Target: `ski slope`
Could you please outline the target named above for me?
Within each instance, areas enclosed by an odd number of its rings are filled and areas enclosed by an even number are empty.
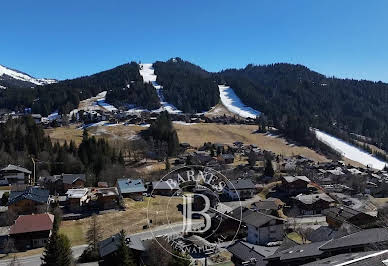
[[[165,101],[163,95],[163,86],[159,85],[156,81],[157,77],[154,72],[154,67],[153,69],[152,64],[140,64],[141,69],[139,70],[140,74],[143,78],[144,83],[148,83],[151,82],[155,89],[160,100],[161,105],[162,105],[159,109],[153,110],[151,111],[154,112],[159,112],[166,111],[169,113],[182,113],[182,111],[178,109],[173,105]]]
[[[368,153],[342,140],[332,136],[326,133],[316,129],[314,129],[316,135],[319,140],[325,143],[342,154],[345,157],[349,159],[360,163],[367,166],[377,169],[382,170],[387,163],[380,160]]]
[[[255,118],[260,115],[260,112],[254,109],[243,104],[239,97],[237,96],[233,90],[233,89],[228,86],[222,85],[218,85],[220,94],[221,101],[223,104],[230,112],[235,113],[242,117],[247,118]]]

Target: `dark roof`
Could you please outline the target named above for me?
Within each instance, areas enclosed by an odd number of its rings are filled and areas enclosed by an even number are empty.
[[[11,191],[10,195],[9,196],[8,205],[11,205],[21,200],[31,200],[40,203],[47,203],[49,198],[49,192],[48,190],[37,187],[28,187],[23,191]]]
[[[118,179],[117,182],[118,188],[120,193],[131,193],[146,192],[143,182],[141,179]]]
[[[367,229],[336,239],[331,240],[326,244],[321,247],[321,250],[329,250],[347,248],[355,246],[362,246],[388,242],[388,230],[384,228],[375,228],[371,229]]]
[[[264,200],[254,203],[254,205],[257,209],[262,210],[278,210],[279,206],[284,204],[280,199],[274,198],[270,198],[265,200]]]
[[[233,254],[233,256],[244,262],[245,261],[249,261],[252,259],[256,259],[256,264],[257,266],[261,265],[265,265],[268,263],[262,259],[265,257],[271,255],[276,251],[277,247],[268,247],[255,245],[242,241],[238,241],[232,245],[227,248],[229,252]]]
[[[294,246],[288,249],[277,252],[276,253],[272,255],[267,257],[267,259],[278,259],[282,261],[294,260],[296,259],[310,257],[315,257],[320,255],[324,252],[319,248],[326,243],[328,242],[326,241],[322,241],[324,242],[318,242],[307,244]]]
[[[362,214],[366,216],[371,216],[367,214],[357,210],[351,208],[346,206],[342,206],[340,207],[334,207],[327,209],[323,211],[323,214],[332,218],[336,220],[341,221],[343,222],[353,218],[354,217],[360,214]]]
[[[101,257],[104,257],[116,251],[119,244],[119,234],[116,234],[112,236],[99,242],[98,246],[99,248],[99,253]],[[132,249],[141,251],[145,251],[145,249],[142,242],[140,238],[132,236],[127,236],[126,241],[128,247]]]
[[[22,215],[17,218],[14,225],[11,226],[10,231],[10,235],[14,234],[18,234],[31,232],[46,231],[51,230],[53,226],[54,216],[54,215],[47,213],[43,213],[45,214]]]
[[[305,264],[302,265],[306,266],[318,266],[337,265],[362,266],[385,266],[387,265],[381,261],[388,259],[388,249],[383,251],[374,251],[351,253],[341,254],[320,260]]]
[[[80,179],[81,180],[85,182],[86,182],[86,178],[85,174],[62,174],[63,182],[65,184],[72,184],[78,180]]]
[[[227,184],[228,189],[232,190],[245,189],[255,189],[255,184],[249,179],[239,179],[237,180],[232,180],[228,182],[226,182]]]
[[[254,211],[251,210],[245,207],[241,207],[241,206],[234,209],[229,213],[228,214],[233,217],[239,220],[253,213]]]
[[[234,155],[232,154],[221,154],[221,157],[224,159],[234,159]]]
[[[0,171],[2,172],[13,171],[22,172],[27,174],[31,174],[32,172],[22,167],[9,164],[7,167],[1,169]]]
[[[310,183],[311,182],[310,179],[309,179],[305,176],[284,176],[283,179],[289,183],[295,182],[295,181],[299,180],[303,181],[307,183]]]
[[[252,213],[244,217],[243,216],[243,221],[246,225],[247,224],[257,227],[260,227],[264,225],[273,220],[284,222],[284,220],[280,218],[262,213],[258,212],[252,212]]]

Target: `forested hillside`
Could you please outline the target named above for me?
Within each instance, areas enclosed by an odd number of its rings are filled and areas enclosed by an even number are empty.
[[[329,78],[300,65],[284,64],[271,64],[273,65],[259,66],[249,65],[243,69],[229,69],[216,74],[217,82],[229,84],[244,103],[263,112],[267,117],[269,121],[279,128],[290,128],[286,125],[293,121],[303,128],[311,126],[330,131],[342,131],[351,132],[370,137],[377,143],[388,149],[388,84],[380,82],[363,81],[345,79]]]
[[[64,81],[43,86],[39,86],[29,89],[13,89],[11,88],[1,92],[0,108],[8,108],[13,109],[16,107],[32,107],[32,112],[46,115],[58,109],[60,113],[67,113],[78,107],[80,101],[94,96],[103,91],[107,91],[107,101],[116,105],[132,104],[146,108],[154,109],[160,106],[159,100],[154,88],[148,84],[144,84],[142,78],[139,73],[139,65],[133,62],[131,63],[122,65],[112,69],[92,75]]]
[[[163,94],[167,102],[169,102],[184,112],[191,113],[207,111],[219,102],[219,92],[218,87],[211,74],[197,66],[190,63],[179,58],[175,58],[164,62],[158,61],[154,63],[155,74],[157,75],[157,83],[163,86]]]
[[[100,180],[106,181],[107,177],[101,175],[101,171],[107,171],[119,165],[124,165],[124,160],[121,151],[115,150],[103,139],[98,140],[93,137],[89,137],[85,130],[82,142],[78,148],[73,141],[61,145],[58,143],[52,143],[50,137],[44,135],[43,129],[38,125],[34,121],[31,117],[24,117],[19,119],[10,119],[6,123],[0,124],[0,166],[11,164],[20,165],[32,169],[32,164],[31,157],[34,157],[37,163],[37,176],[42,175],[68,173],[88,173],[88,176],[93,176],[92,180],[88,179],[88,182],[96,182]]]

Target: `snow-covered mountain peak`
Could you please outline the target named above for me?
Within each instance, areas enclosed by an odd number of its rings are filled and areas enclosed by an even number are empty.
[[[14,70],[10,68],[0,65],[0,82],[1,80],[5,81],[9,81],[13,80],[18,81],[29,83],[31,83],[31,85],[44,85],[54,83],[58,82],[57,81],[53,79],[38,79],[20,71]]]

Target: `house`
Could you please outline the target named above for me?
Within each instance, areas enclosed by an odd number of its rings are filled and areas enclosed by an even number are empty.
[[[371,251],[352,253],[346,253],[333,256],[306,264],[302,266],[323,266],[336,264],[334,265],[360,266],[362,265],[379,266],[385,266],[388,259],[388,250],[382,251]]]
[[[119,243],[119,234],[115,234],[115,235],[103,240],[98,243],[99,254],[102,261],[106,260],[107,261],[113,261],[109,259],[114,255],[114,253],[117,251]],[[140,258],[141,255],[146,249],[143,244],[143,241],[139,238],[135,236],[130,236],[126,238],[126,242],[127,246],[131,249],[134,254],[135,258]],[[103,263],[99,265],[108,265],[108,264]]]
[[[69,189],[76,188],[81,188],[85,187],[86,179],[86,178],[85,174],[63,174],[59,175],[56,175],[44,177],[40,177],[38,181],[38,183],[42,186],[43,186],[49,190],[51,194],[56,194],[58,193],[62,195]]]
[[[127,198],[131,198],[135,200],[143,200],[143,194],[147,191],[141,179],[118,179],[116,184],[119,192],[122,197]]]
[[[330,208],[333,203],[335,202],[331,197],[324,193],[320,193],[318,194],[312,194],[308,195],[300,194],[294,197],[295,204],[299,209],[300,213],[303,215],[311,215],[320,214],[322,210]]]
[[[276,242],[282,240],[284,235],[284,219],[258,212],[253,212],[242,219],[243,223],[247,226],[248,230],[247,241],[252,244],[265,245],[271,242]]]
[[[346,206],[342,206],[338,207],[334,207],[324,210],[322,214],[326,215],[326,220],[329,226],[333,228],[337,228],[341,227],[344,222],[346,222],[361,228],[370,228],[376,226],[378,222],[377,218],[365,213],[351,208]]]
[[[151,183],[151,191],[153,195],[174,196],[173,195],[177,196],[178,191],[180,190],[178,186],[174,187],[172,187],[165,181],[155,181]]]
[[[117,208],[119,205],[119,194],[116,187],[111,187],[107,188],[97,188],[95,192],[95,194],[97,197],[97,203],[100,209],[110,209]]]
[[[41,213],[43,214],[22,215],[17,218],[15,222],[11,227],[9,232],[10,238],[14,239],[16,248],[19,250],[24,250],[26,249],[43,247],[47,242],[49,237],[50,237],[53,226],[54,219],[54,215],[47,213]]]
[[[264,200],[254,203],[252,207],[252,208],[258,211],[266,214],[277,215],[278,210],[279,210],[286,204],[279,199],[275,198],[269,198]]]
[[[355,264],[347,263],[342,264],[341,260],[327,259],[325,258],[336,256],[340,254],[354,254],[363,253],[368,250],[384,250],[384,252],[380,252],[372,251],[376,256],[385,253],[388,242],[388,230],[384,228],[375,228],[361,231],[330,240],[294,246],[283,250],[278,251],[272,255],[265,258],[268,262],[268,265],[383,265],[385,264],[365,263],[367,260]],[[359,260],[353,260],[354,263]],[[328,262],[323,264],[320,262]],[[343,256],[338,256],[343,258]]]
[[[68,206],[71,211],[78,212],[82,210],[83,206],[86,206],[89,201],[89,190],[86,188],[81,188],[79,189],[69,189],[66,193],[68,204]]]
[[[36,213],[47,212],[49,205],[49,191],[45,189],[38,187],[33,187],[29,186],[24,189],[11,189],[7,205],[9,210],[17,214],[31,214]]]
[[[222,154],[218,155],[217,160],[221,163],[226,164],[230,164],[234,163],[234,159],[235,159],[233,154],[229,154],[230,153],[226,154]]]
[[[1,169],[0,172],[0,185],[5,185],[18,183],[16,184],[29,184],[31,181],[31,174],[32,172],[22,167],[9,164],[7,167]]]
[[[232,255],[231,261],[237,266],[241,266],[245,265],[250,266],[256,266],[266,265],[267,263],[264,258],[274,254],[277,248],[278,247],[269,247],[256,245],[240,240],[231,245],[227,249]]]
[[[306,193],[308,190],[307,186],[311,181],[305,176],[286,176],[282,177],[281,182],[282,182],[280,188],[281,190],[289,195],[296,195],[302,193]]]
[[[228,182],[226,182],[226,185],[223,190],[223,194],[227,196],[229,199],[234,200],[242,200],[246,199],[251,198],[254,196],[256,188],[255,189],[255,184],[249,179],[239,179],[235,180],[231,180]]]
[[[86,179],[86,178],[85,174],[62,174],[62,179],[65,193],[68,189],[83,188],[85,187]]]

